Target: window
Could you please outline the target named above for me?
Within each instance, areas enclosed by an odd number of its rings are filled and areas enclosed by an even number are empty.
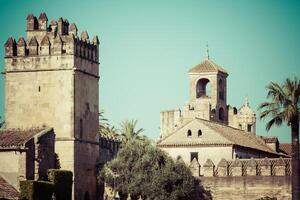
[[[224,90],[223,83],[222,79],[220,79],[218,84],[219,86],[218,91],[219,89],[219,98],[220,100],[224,100]]]
[[[80,138],[84,137],[83,136],[83,121],[81,117],[80,119]]]
[[[198,133],[198,137],[202,136],[202,132],[199,128]]]
[[[250,132],[251,132],[252,126],[253,125],[248,124],[247,127],[247,131]]]
[[[38,90],[39,93],[41,91],[41,87],[39,85]]]
[[[189,161],[191,161],[195,158],[198,162],[198,152],[191,152],[190,154],[191,160]]]
[[[220,121],[224,121],[224,109],[221,107],[219,110],[219,119]]]
[[[201,78],[203,79],[199,79],[196,86],[196,98],[205,97],[209,97],[210,95],[211,89],[211,85],[209,80],[205,78]]]
[[[191,130],[188,130],[187,133],[187,137],[191,137],[192,135],[192,134]]]

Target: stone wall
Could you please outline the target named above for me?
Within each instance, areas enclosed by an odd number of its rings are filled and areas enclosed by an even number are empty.
[[[255,200],[259,198],[267,196],[272,197],[277,197],[277,200],[291,200],[291,191],[290,176],[249,176],[235,177],[229,176],[227,177],[202,177],[200,178],[203,185],[206,189],[210,191],[213,197],[213,200]]]
[[[244,159],[228,160],[222,159],[216,166],[209,158],[202,167],[195,159],[191,163],[190,168],[194,176],[200,178],[201,181],[204,187],[211,192],[214,200],[234,200],[238,199],[253,200],[266,196],[273,197],[277,197],[278,200],[289,200],[291,197],[291,185],[290,181],[291,169],[291,159],[287,158],[261,159],[255,159]]]

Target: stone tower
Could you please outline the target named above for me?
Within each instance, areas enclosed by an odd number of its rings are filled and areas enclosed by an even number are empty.
[[[228,74],[225,69],[219,66],[215,63],[208,57],[204,61],[196,66],[189,70],[190,86],[190,101],[188,105],[188,109],[186,109],[190,116],[188,117],[197,117],[208,120],[212,120],[227,124],[228,120],[227,111],[227,104],[226,100],[227,96],[226,94],[227,90],[226,85],[226,81]]]
[[[74,175],[73,199],[82,199],[89,196],[89,199],[96,199],[96,163],[98,159],[98,123],[99,99],[98,95],[99,67],[99,41],[96,35],[91,41],[87,32],[82,32],[81,36],[77,36],[77,29],[75,24],[71,24],[65,19],[60,18],[56,21],[52,20],[48,26],[47,14],[41,13],[38,19],[32,14],[28,15],[27,20],[27,38],[20,37],[17,42],[13,38],[9,38],[5,44],[5,69],[3,73],[5,77],[5,119],[7,128],[24,128],[42,126],[53,127],[56,135],[55,150],[58,155],[60,163],[62,169],[73,171]]]

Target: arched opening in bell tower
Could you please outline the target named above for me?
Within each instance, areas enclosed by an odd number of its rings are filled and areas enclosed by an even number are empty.
[[[210,97],[211,89],[211,85],[209,80],[205,78],[201,78],[203,79],[199,79],[196,86],[196,98],[205,97]]]

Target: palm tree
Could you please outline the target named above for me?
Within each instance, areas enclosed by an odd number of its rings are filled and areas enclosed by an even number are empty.
[[[106,127],[110,124],[108,124],[108,119],[104,117],[104,112],[105,111],[101,110],[98,115],[99,115],[99,128],[101,133],[102,129],[106,129],[104,128]]]
[[[4,126],[5,122],[3,121],[1,121],[1,115],[0,117],[0,128],[2,128]]]
[[[299,152],[299,129],[300,107],[300,80],[295,76],[293,80],[287,79],[286,80],[283,85],[280,86],[279,84],[272,82],[266,87],[268,91],[267,98],[271,101],[262,103],[258,108],[262,110],[260,114],[260,118],[263,119],[270,118],[266,125],[266,130],[269,131],[272,126],[275,125],[280,126],[285,121],[291,128],[292,150],[292,200],[300,200],[300,190],[299,181],[300,177]]]
[[[141,128],[137,130],[136,129],[137,124],[137,120],[126,120],[121,123],[121,128],[120,132],[122,137],[123,137],[126,142],[128,141],[135,140],[141,140],[141,141],[145,140],[145,136],[142,136],[141,133],[145,131],[143,130],[145,129]]]

